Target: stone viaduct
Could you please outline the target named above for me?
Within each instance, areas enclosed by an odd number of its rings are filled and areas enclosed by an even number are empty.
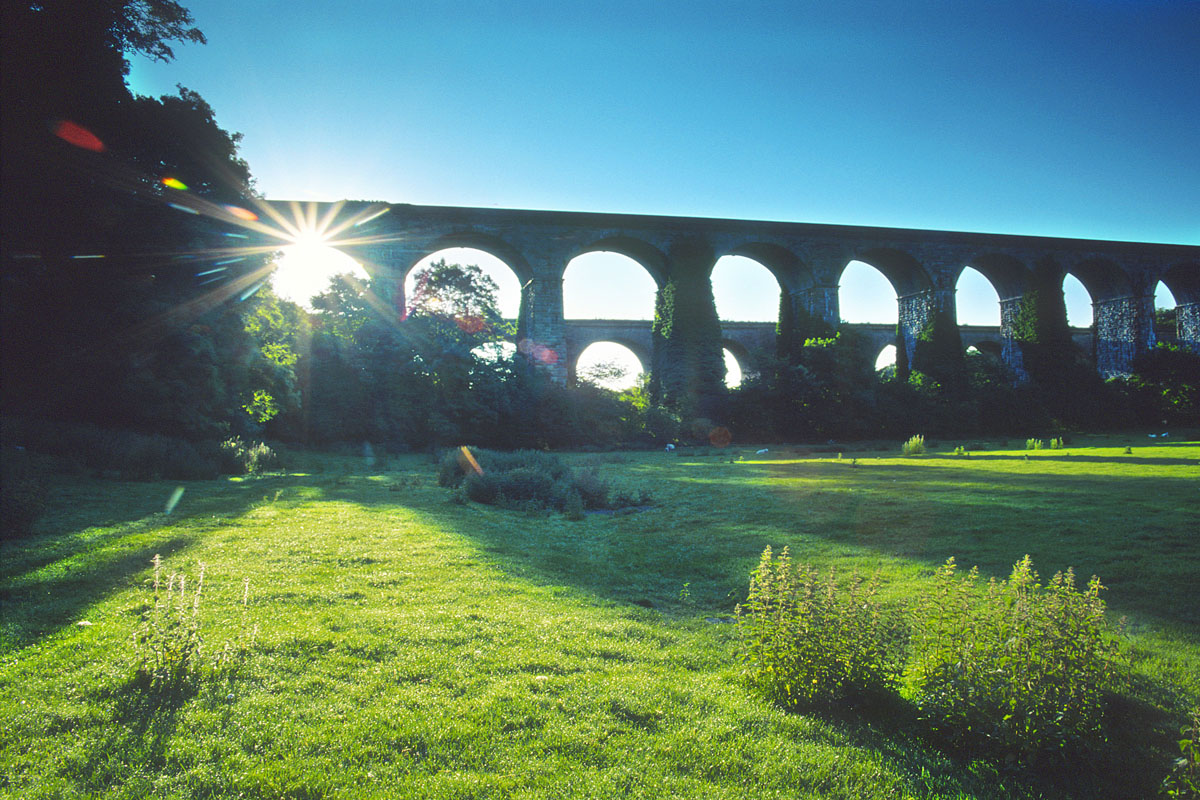
[[[405,275],[423,258],[445,248],[468,247],[488,252],[508,264],[523,285],[517,344],[559,380],[566,380],[581,349],[593,341],[613,340],[626,345],[649,366],[649,322],[567,321],[563,315],[562,277],[570,260],[586,252],[609,251],[626,255],[642,265],[660,288],[668,278],[711,294],[710,274],[718,258],[727,255],[747,256],[768,268],[793,306],[837,325],[840,319],[837,282],[849,261],[866,262],[887,277],[897,294],[899,326],[858,326],[874,338],[892,340],[911,358],[917,336],[938,309],[955,318],[955,287],[962,270],[969,266],[986,276],[1000,297],[1001,326],[987,330],[962,329],[965,345],[980,337],[998,344],[1003,358],[1019,376],[1024,370],[1012,327],[1021,298],[1029,288],[1075,275],[1089,291],[1093,302],[1093,323],[1083,342],[1104,376],[1128,373],[1134,356],[1155,346],[1153,293],[1160,279],[1177,299],[1177,342],[1200,352],[1200,246],[818,224],[597,213],[377,204],[350,202],[304,205],[307,219],[345,219],[329,242],[363,262],[387,302],[402,312]],[[726,346],[739,357],[761,345],[772,346],[770,323],[722,323]],[[301,216],[300,204],[275,201],[270,204],[285,215]]]
[[[579,357],[588,346],[597,342],[613,342],[628,348],[647,369],[651,363],[653,344],[651,322],[647,320],[569,319],[565,321],[566,360],[569,378],[573,378],[575,365]],[[776,323],[721,320],[722,347],[730,351],[744,373],[753,370],[754,353],[773,352],[776,344]],[[866,341],[871,352],[878,355],[889,345],[896,345],[896,325],[883,323],[843,323],[840,327],[853,330]],[[975,347],[981,351],[1002,354],[1002,328],[998,326],[967,326],[959,325],[960,337],[965,348]],[[1090,328],[1074,328],[1072,332],[1073,343],[1084,353],[1092,353],[1094,337]],[[1173,331],[1167,339],[1175,341]]]

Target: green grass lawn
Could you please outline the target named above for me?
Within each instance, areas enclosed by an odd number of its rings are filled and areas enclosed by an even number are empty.
[[[654,506],[631,513],[589,514],[583,521],[452,503],[429,457],[394,458],[380,468],[350,458],[297,454],[287,475],[190,483],[171,516],[162,512],[175,483],[121,483],[71,475],[54,479],[51,510],[31,538],[4,544],[0,588],[0,793],[9,797],[430,797],[908,798],[1152,796],[1171,763],[1180,714],[1200,699],[1200,443],[1109,438],[1077,441],[1063,450],[978,449],[968,457],[941,452],[901,459],[897,452],[812,453],[790,448],[567,456],[617,482],[652,491]],[[1050,774],[946,752],[924,739],[907,710],[849,709],[820,714],[785,713],[750,693],[742,681],[732,615],[767,544],[812,564],[881,573],[890,602],[909,601],[947,557],[1000,578],[1027,552],[1044,577],[1067,567],[1103,578],[1111,615],[1124,616],[1134,684],[1110,709],[1112,754]],[[149,598],[153,555],[194,584],[203,562],[206,574],[197,617],[209,660],[227,641],[244,644],[241,665],[174,694],[152,695],[130,682],[140,653],[132,641]]]

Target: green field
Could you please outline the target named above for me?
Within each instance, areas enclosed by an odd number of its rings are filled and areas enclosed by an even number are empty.
[[[1170,766],[1182,714],[1200,699],[1200,444],[1129,438],[1078,439],[1062,451],[976,447],[969,457],[949,454],[956,442],[923,457],[900,458],[898,448],[817,453],[784,446],[759,456],[749,448],[564,457],[654,496],[652,507],[570,519],[455,502],[436,482],[432,458],[405,455],[371,467],[358,458],[292,454],[285,475],[188,483],[173,514],[162,513],[176,483],[122,483],[74,474],[53,479],[50,510],[30,538],[4,544],[0,589],[0,794],[9,797],[430,797],[906,798],[1151,796]],[[927,740],[905,709],[799,714],[774,708],[748,690],[741,676],[733,609],[747,592],[749,574],[765,545],[789,546],[796,561],[882,574],[889,602],[908,602],[948,557],[1000,578],[1027,552],[1044,577],[1072,565],[1079,576],[1100,575],[1112,617],[1127,616],[1124,637],[1134,681],[1110,706],[1112,752],[1096,762],[1048,773],[947,752]],[[132,640],[149,597],[154,555],[194,586],[203,562],[206,577],[196,618],[210,662],[227,642],[240,650],[235,665],[172,694],[150,694],[131,681],[140,653]]]

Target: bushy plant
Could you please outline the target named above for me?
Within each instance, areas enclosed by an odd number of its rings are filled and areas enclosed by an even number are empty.
[[[924,435],[914,435],[902,445],[901,451],[904,456],[925,454],[926,450]]]
[[[1060,437],[1052,438],[1049,445],[1051,450],[1059,450],[1063,449],[1064,445],[1064,440]]]
[[[155,555],[153,561],[152,595],[144,606],[140,625],[134,636],[135,665],[130,686],[160,700],[178,700],[193,694],[204,677],[232,676],[254,643],[258,632],[258,625],[251,626],[247,614],[250,589],[249,578],[244,579],[240,620],[236,625],[228,627],[232,634],[219,650],[206,654],[200,629],[200,613],[206,566],[202,563],[193,589],[185,573],[171,573],[164,578],[161,556]]]
[[[1200,706],[1192,709],[1190,725],[1183,727],[1180,732],[1182,737],[1178,742],[1180,757],[1176,760],[1172,771],[1164,781],[1162,789],[1164,795],[1169,798],[1200,798]]]
[[[220,471],[224,474],[240,475],[245,474],[258,474],[278,466],[278,456],[271,447],[262,442],[248,443],[237,437],[232,437],[221,442],[218,449],[220,457]]]
[[[194,589],[188,587],[186,575],[173,573],[162,583],[162,560],[157,554],[154,558],[153,596],[152,603],[144,613],[134,640],[138,660],[134,674],[134,683],[155,695],[186,693],[195,687],[198,677],[201,637],[197,620],[204,580],[203,564]]]
[[[438,464],[438,482],[441,486],[454,489],[459,499],[523,510],[555,509],[576,517],[584,509],[599,509],[646,504],[648,496],[644,491],[635,494],[624,490],[613,492],[608,482],[594,468],[573,471],[555,455],[537,451],[518,451],[507,453],[476,448],[461,447],[444,453]],[[640,502],[631,503],[632,496]]]
[[[126,480],[150,480],[163,479],[186,480],[213,478],[218,474],[217,461],[213,454],[184,439],[101,428],[89,424],[26,420],[17,425],[21,440],[30,450],[73,459],[85,467]]]
[[[1045,449],[1045,441],[1037,438],[1027,438],[1025,448],[1027,450],[1041,450]]]
[[[1059,572],[1043,587],[1028,555],[1017,563],[1006,582],[989,581],[981,594],[977,569],[959,580],[953,558],[938,571],[935,589],[919,606],[914,627],[915,660],[910,669],[910,681],[921,713],[933,729],[954,743],[1000,755],[1031,759],[1047,752],[1095,746],[1101,742],[1104,693],[1114,682],[1118,653],[1116,641],[1106,621],[1100,581],[1093,577],[1082,592],[1075,589],[1073,571]]]
[[[902,629],[894,617],[886,613],[878,599],[878,579],[867,581],[856,575],[840,585],[833,570],[823,577],[813,568],[802,564],[793,569],[787,547],[776,560],[768,546],[752,576],[748,600],[737,608],[737,623],[750,682],[773,701],[791,708],[826,704],[843,699],[882,696],[895,691],[904,660]]]

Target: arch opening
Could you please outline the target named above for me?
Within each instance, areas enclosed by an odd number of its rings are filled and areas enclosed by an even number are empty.
[[[1062,287],[1067,323],[1070,327],[1087,328],[1093,326],[1094,318],[1093,297],[1081,280],[1071,273],[1067,273],[1064,277]]]
[[[838,300],[842,321],[852,323],[896,324],[898,320],[898,294],[893,284],[880,270],[862,261],[851,261],[844,269],[839,280]]]
[[[893,344],[888,344],[881,349],[876,359],[874,368],[877,373],[886,369],[895,367],[897,358],[897,347]]]
[[[745,377],[741,364],[737,356],[727,346],[722,350],[725,369],[725,385],[729,388],[736,388],[740,386]]]
[[[1160,280],[1155,287],[1154,300],[1154,305],[1156,310],[1172,310],[1178,305],[1174,294],[1166,284],[1166,283]]]
[[[776,322],[779,316],[780,301],[782,289],[774,274],[760,262],[745,256],[727,255],[718,259],[711,274],[712,289],[719,319],[723,321],[762,322]]]
[[[563,307],[565,319],[604,319],[653,320],[658,285],[648,269],[631,257],[612,251],[593,251],[575,257],[568,264],[563,274]]]
[[[404,282],[406,299],[414,296],[417,273],[435,263],[443,260],[449,264],[458,264],[464,266],[477,266],[486,275],[497,283],[496,299],[499,312],[506,320],[516,320],[519,314],[521,295],[521,283],[515,271],[504,261],[489,252],[475,248],[461,247],[440,249],[427,255],[413,265],[406,274]]]
[[[577,382],[586,383],[615,391],[622,391],[633,387],[638,384],[644,371],[644,366],[641,361],[631,349],[617,342],[601,341],[592,343],[582,351],[575,365],[575,378]]]
[[[1174,294],[1164,281],[1160,280],[1156,285],[1154,295],[1154,323],[1159,337],[1166,337],[1169,342],[1175,338],[1177,325],[1177,302]]]
[[[366,282],[370,277],[363,265],[346,253],[326,243],[317,236],[308,241],[302,237],[298,242],[283,249],[271,277],[272,287],[277,295],[311,311],[313,297],[328,290],[334,277],[341,274],[348,274],[360,281]]]
[[[961,272],[955,285],[955,302],[958,325],[987,326],[1001,326],[1000,302],[1000,296],[993,284],[984,274],[971,267],[966,267]]]

